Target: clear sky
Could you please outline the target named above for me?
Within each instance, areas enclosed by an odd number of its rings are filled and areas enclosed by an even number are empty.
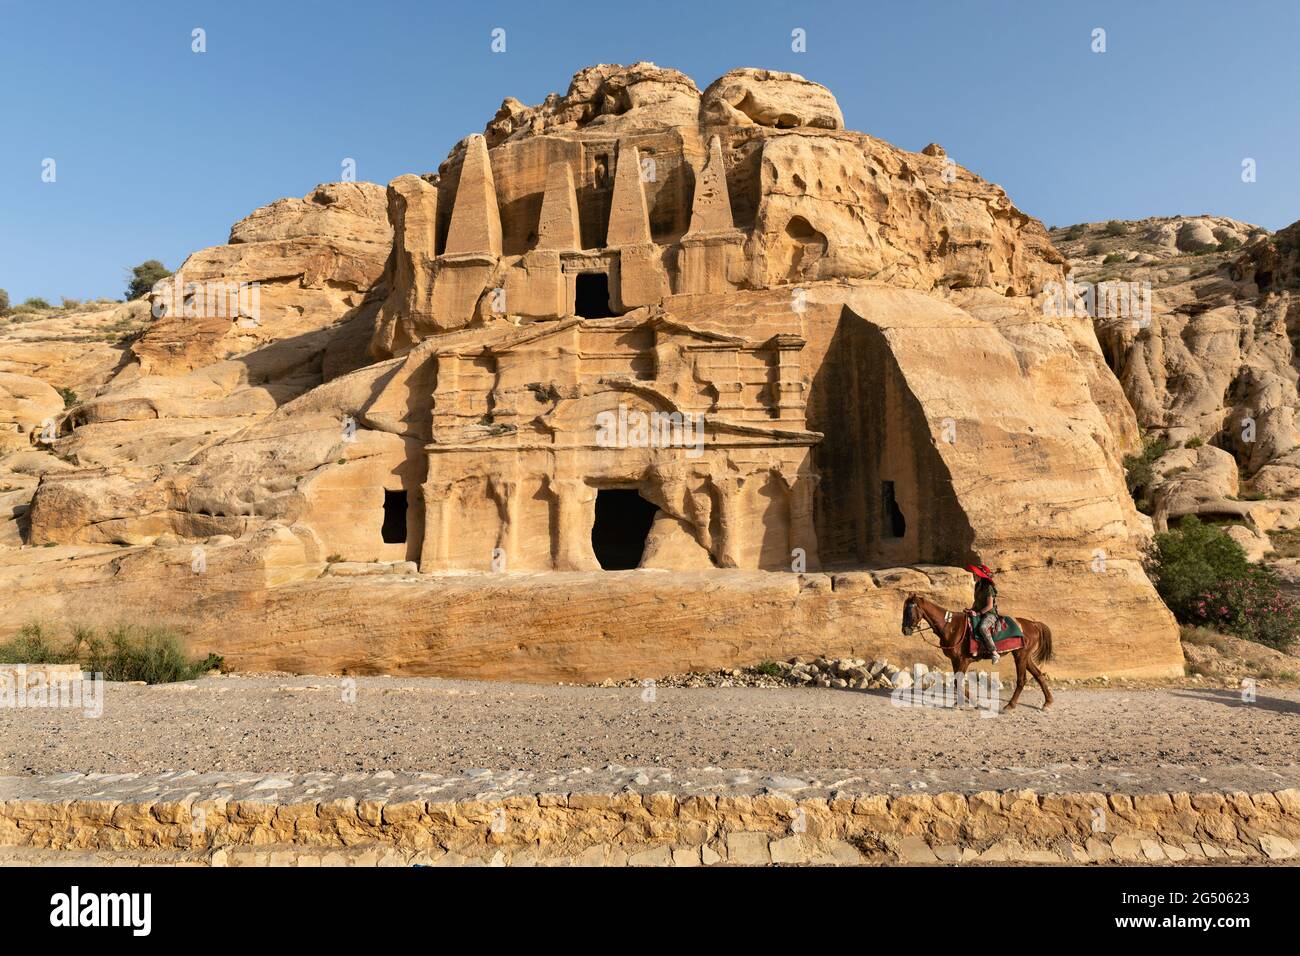
[[[190,251],[226,241],[230,225],[258,206],[340,178],[343,159],[355,159],[358,178],[383,183],[405,172],[433,171],[458,139],[482,129],[506,95],[534,105],[586,64],[648,60],[686,72],[702,88],[731,67],[754,66],[798,72],[833,89],[849,126],[913,150],[937,140],[959,164],[1003,186],[1017,205],[1050,225],[1151,215],[1214,213],[1278,229],[1300,217],[1300,3],[1289,0],[1128,0],[1122,3],[1075,0],[912,0],[821,2],[631,0],[494,2],[112,0],[0,2],[0,283],[13,299],[122,295],[125,268],[152,257],[175,269]],[[192,53],[191,30],[206,30],[207,53]],[[506,52],[491,52],[491,30],[506,29]],[[1241,182],[1242,159],[1256,160],[1257,182]],[[806,52],[792,51],[791,30],[806,30]],[[1092,30],[1106,30],[1106,53],[1093,53]],[[45,159],[55,159],[56,182],[41,182]]]

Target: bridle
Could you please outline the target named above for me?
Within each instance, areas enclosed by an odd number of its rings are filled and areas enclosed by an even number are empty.
[[[942,642],[944,634],[933,627],[928,618],[921,610],[917,601],[912,598],[907,601],[917,619],[904,628],[905,635],[910,637],[913,632],[917,632],[922,636],[926,630],[937,636],[937,643],[932,644],[921,636],[922,643],[934,647],[944,651],[947,647]],[[952,610],[944,610],[944,621],[945,627],[950,624],[954,616]]]

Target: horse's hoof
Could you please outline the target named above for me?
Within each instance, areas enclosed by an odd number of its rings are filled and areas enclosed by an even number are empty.
[[[1011,711],[1015,709],[1016,705],[1012,704],[1009,704],[1003,707],[1003,712],[1007,712]]]
[[[1053,702],[1049,701],[1044,703],[1042,708],[1045,712],[1049,710],[1052,706]]]

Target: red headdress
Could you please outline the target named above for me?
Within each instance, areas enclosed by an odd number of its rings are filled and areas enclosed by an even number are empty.
[[[986,566],[981,564],[979,565],[971,565],[967,566],[967,570],[978,577],[992,581],[992,575],[991,570]]]

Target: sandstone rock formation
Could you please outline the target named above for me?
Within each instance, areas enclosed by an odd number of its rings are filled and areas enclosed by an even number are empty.
[[[338,183],[258,211],[234,227],[229,245],[195,254],[153,298],[154,318],[103,387],[59,417],[23,532],[25,544],[49,546],[35,574],[30,551],[0,556],[0,573],[23,583],[25,611],[67,617],[76,606],[122,615],[146,601],[237,666],[575,679],[644,676],[813,652],[898,646],[897,613],[909,588],[963,603],[969,578],[957,567],[977,558],[998,570],[1007,606],[1053,623],[1063,673],[1173,673],[1182,670],[1176,630],[1137,562],[1148,527],[1125,492],[1120,457],[1137,443],[1137,424],[1087,318],[1047,315],[1042,290],[1064,278],[1064,262],[1041,225],[937,148],[914,154],[845,128],[830,91],[793,74],[732,70],[703,93],[680,72],[642,64],[590,67],[536,108],[507,99],[483,132],[458,142],[436,174],[401,176],[387,187]],[[258,283],[260,314],[205,304],[185,315],[188,285]],[[328,573],[370,562],[380,574]]]
[[[1146,283],[1151,287],[1150,315],[1098,316],[1096,334],[1146,434],[1172,446],[1156,464],[1157,480],[1152,490],[1158,525],[1187,513],[1247,520],[1255,533],[1295,527],[1300,520],[1300,451],[1298,447],[1296,330],[1300,325],[1300,269],[1296,262],[1300,223],[1271,235],[1259,227],[1218,217],[1173,217],[1129,223],[1088,224],[1055,231],[1054,238],[1069,257],[1075,278],[1090,282]]]

